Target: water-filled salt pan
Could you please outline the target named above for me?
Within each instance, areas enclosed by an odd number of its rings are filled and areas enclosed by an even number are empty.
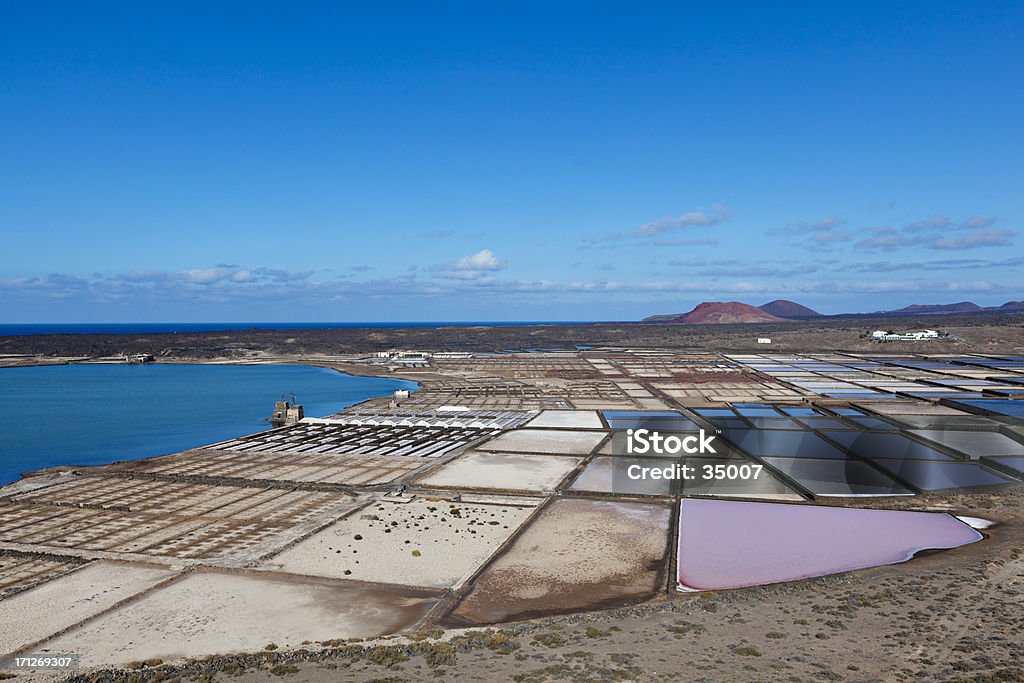
[[[686,591],[717,590],[783,582],[906,561],[922,550],[955,548],[982,539],[982,535],[963,522],[945,513],[919,512],[712,500],[687,499],[681,502],[678,551],[678,589]]]

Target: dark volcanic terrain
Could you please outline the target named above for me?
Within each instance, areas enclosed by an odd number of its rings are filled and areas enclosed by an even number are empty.
[[[433,328],[353,328],[293,330],[247,330],[205,333],[98,335],[40,335],[0,337],[0,354],[54,357],[97,357],[149,352],[161,360],[243,359],[248,357],[343,353],[366,353],[394,348],[423,348],[482,352],[539,348],[572,348],[577,345],[699,349],[720,351],[823,350],[857,351],[974,352],[1020,353],[1024,348],[1024,314],[974,314],[964,315],[919,316],[912,318],[886,316],[763,323],[718,324],[604,323],[579,325],[489,326]],[[949,332],[951,337],[934,341],[876,344],[868,338],[875,329],[938,329]],[[757,337],[771,337],[771,346],[756,344]]]

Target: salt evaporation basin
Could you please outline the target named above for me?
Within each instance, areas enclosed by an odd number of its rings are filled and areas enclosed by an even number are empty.
[[[681,502],[677,564],[678,589],[685,591],[719,590],[783,582],[906,561],[922,550],[954,548],[981,540],[983,535],[947,513],[918,512],[750,502],[688,499]]]

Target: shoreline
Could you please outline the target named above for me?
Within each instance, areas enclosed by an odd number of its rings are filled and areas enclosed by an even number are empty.
[[[417,374],[404,371],[382,371],[371,365],[342,361],[321,360],[300,356],[261,359],[250,359],[243,361],[227,358],[212,359],[183,357],[172,360],[154,360],[143,365],[203,365],[248,366],[282,365],[316,367],[335,370],[340,373],[358,377],[387,378],[391,377],[415,382],[422,385],[425,378]],[[102,357],[89,359],[77,358],[62,358],[34,357],[32,361],[15,364],[3,364],[4,356],[0,354],[0,371],[5,369],[75,365],[111,365],[128,364],[124,360],[106,359]],[[419,388],[429,388],[423,385]]]
[[[300,357],[292,360],[278,359],[247,363],[220,362],[196,359],[179,359],[172,362],[152,362],[145,365],[173,365],[264,366],[270,365],[321,368],[352,377],[361,377],[410,381],[417,385],[413,392],[426,388],[421,380],[398,373],[358,373],[352,371],[359,368],[354,364],[330,364],[322,362],[303,362]],[[183,450],[88,465],[59,464],[21,472],[16,480],[0,484],[0,497],[7,488],[37,477],[56,476],[66,473],[134,462],[160,457],[201,448],[206,444],[200,444]],[[60,363],[48,363],[26,364],[15,366],[0,366],[0,371],[12,368],[45,367],[71,365],[117,365],[115,361],[90,363],[86,362],[67,361]],[[370,397],[345,407],[344,409],[386,396],[386,394]],[[250,433],[235,434],[231,438],[239,438]],[[268,424],[268,430],[273,428]]]

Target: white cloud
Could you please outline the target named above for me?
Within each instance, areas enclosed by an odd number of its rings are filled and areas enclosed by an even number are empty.
[[[938,239],[929,246],[934,249],[953,249],[958,250],[983,247],[1009,246],[1014,233],[1009,230],[1002,229],[998,230],[980,230],[964,234],[963,236],[951,239]]]
[[[926,219],[913,222],[904,226],[903,230],[909,232],[918,232],[934,230],[971,230],[991,227],[996,221],[994,217],[972,216],[957,224],[945,215],[935,215]]]
[[[961,225],[962,228],[967,229],[978,229],[991,227],[996,221],[996,219],[989,217],[973,216],[964,221]]]
[[[508,264],[496,256],[492,250],[485,248],[475,253],[461,258],[453,262],[432,266],[429,270],[436,273],[436,277],[457,280],[481,280],[488,279],[491,274],[506,268]]]
[[[859,233],[867,232],[869,236],[861,238],[853,244],[854,249],[864,251],[893,251],[906,248],[920,247],[934,249],[966,249],[991,246],[1008,246],[1014,233],[1008,230],[985,230],[996,222],[995,218],[980,216],[971,216],[960,222],[953,221],[948,216],[936,214],[921,220],[908,223],[898,228],[889,225],[858,230],[838,230],[846,222],[830,216],[813,222],[802,221],[782,228],[769,230],[767,235],[805,235],[802,246],[816,250],[826,249],[834,243],[850,241]],[[950,231],[967,231],[960,237],[944,234]]]
[[[641,225],[635,232],[637,236],[646,237],[682,229],[688,227],[706,227],[720,223],[730,217],[731,213],[724,205],[712,205],[710,214],[702,210],[692,211],[676,217],[670,216]]]
[[[890,251],[910,247],[923,247],[942,250],[961,250],[986,247],[1009,246],[1015,233],[1010,230],[1001,229],[995,230],[974,230],[963,233],[954,233],[957,237],[944,237],[940,234],[927,233],[920,229],[916,229],[907,234],[906,229],[899,231],[891,227],[872,229],[873,236],[854,244],[855,249]]]
[[[489,249],[483,249],[472,255],[463,257],[454,263],[454,270],[467,271],[497,271],[505,268],[505,263],[496,257],[494,253]]]
[[[831,228],[816,230],[812,236],[812,240],[818,243],[824,244],[850,240],[851,236],[847,233],[838,231]]]
[[[919,232],[933,230],[943,230],[953,227],[951,220],[947,217],[942,215],[935,215],[923,220],[913,222],[903,227],[906,232]]]
[[[223,311],[235,306],[331,306],[342,302],[379,301],[382,306],[412,302],[449,302],[463,298],[484,298],[499,309],[507,304],[577,304],[634,299],[644,302],[669,299],[676,294],[692,294],[694,298],[713,299],[729,296],[784,294],[863,295],[914,293],[935,297],[947,293],[1017,294],[1018,289],[998,281],[934,279],[956,268],[1017,268],[1019,257],[993,262],[962,259],[898,265],[887,262],[864,264],[860,269],[892,274],[890,279],[837,275],[850,269],[833,269],[820,262],[815,265],[783,262],[749,262],[732,259],[683,261],[682,277],[667,276],[664,280],[627,278],[616,280],[521,280],[498,277],[507,264],[487,248],[428,270],[434,277],[425,278],[415,272],[373,279],[311,277],[311,272],[264,268],[223,267],[162,271],[136,270],[122,274],[86,276],[57,274],[0,281],[0,298],[25,310],[53,306],[62,301],[74,305],[121,305],[140,308],[211,306]],[[979,234],[994,231],[973,231],[956,234],[973,243],[1007,237]]]
[[[869,238],[859,241],[854,246],[854,248],[864,250],[877,250],[890,251],[920,243],[923,241],[920,237],[910,237],[899,233],[893,228],[887,227],[869,229],[873,236]]]
[[[838,229],[846,222],[841,219],[834,217],[825,217],[813,222],[801,221],[782,228],[768,230],[767,235],[809,235],[809,242],[802,245],[806,247],[817,250],[827,250],[831,244],[852,240],[852,235],[848,232]]]
[[[177,277],[184,281],[197,284],[212,284],[226,279],[235,274],[230,268],[219,267],[221,268],[194,268],[177,272]]]
[[[708,227],[716,225],[730,218],[732,214],[726,206],[719,204],[713,204],[708,212],[703,209],[688,212],[679,216],[669,216],[643,224],[632,230],[613,233],[601,237],[589,239],[579,248],[584,249],[589,248],[596,243],[611,240],[622,240],[627,239],[642,240],[692,227]]]
[[[811,229],[816,231],[833,230],[844,224],[844,220],[834,217],[825,217],[817,221],[810,225]]]

